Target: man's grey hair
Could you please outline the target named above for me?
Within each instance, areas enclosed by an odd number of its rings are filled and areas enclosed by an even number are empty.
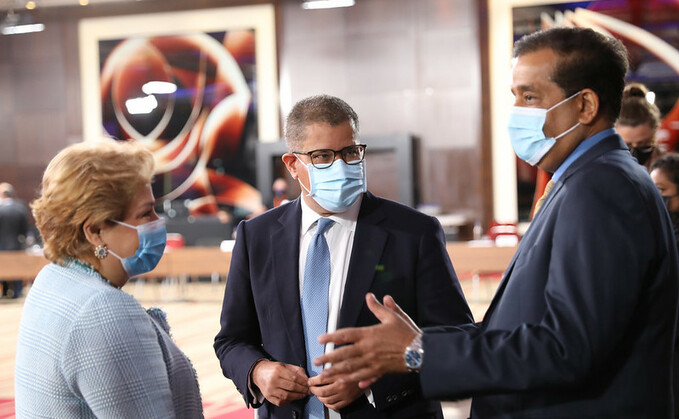
[[[354,142],[357,142],[359,137],[359,121],[356,112],[344,101],[336,97],[328,95],[318,95],[306,98],[299,101],[294,105],[286,120],[285,133],[285,140],[289,152],[297,151],[301,151],[306,137],[305,131],[307,126],[316,123],[325,123],[334,127],[349,121],[353,131],[353,136]]]

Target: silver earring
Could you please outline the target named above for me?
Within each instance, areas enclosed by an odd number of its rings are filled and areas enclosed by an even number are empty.
[[[99,259],[103,259],[107,256],[108,252],[108,250],[106,244],[100,244],[95,247],[94,251],[94,255]]]

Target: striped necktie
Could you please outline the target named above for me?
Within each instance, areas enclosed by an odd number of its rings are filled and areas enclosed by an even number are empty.
[[[317,337],[327,331],[329,282],[330,282],[330,252],[323,233],[335,222],[328,218],[319,218],[317,230],[309,245],[306,260],[301,305],[306,351],[307,370],[310,378],[317,375],[322,371],[323,366],[316,366],[312,363],[314,358],[324,353],[324,345],[317,343]],[[305,408],[304,419],[325,419],[324,405],[315,396],[311,395]]]

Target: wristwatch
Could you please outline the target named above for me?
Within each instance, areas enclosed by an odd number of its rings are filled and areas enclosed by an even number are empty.
[[[422,335],[418,334],[412,341],[409,346],[407,346],[403,355],[404,360],[409,372],[419,372],[421,368],[423,361],[424,352],[422,346]]]

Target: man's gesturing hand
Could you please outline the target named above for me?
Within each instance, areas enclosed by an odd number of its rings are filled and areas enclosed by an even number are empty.
[[[262,360],[255,365],[252,372],[252,381],[259,389],[264,397],[270,402],[277,406],[283,406],[295,400],[304,398],[309,393],[308,380],[304,369],[298,366],[266,360]]]
[[[398,306],[390,296],[384,296],[384,305],[380,304],[373,294],[366,294],[366,302],[369,308],[381,323],[370,327],[341,329],[333,333],[320,335],[319,342],[324,344],[330,342],[340,345],[352,344],[335,349],[334,351],[318,357],[313,361],[317,365],[332,363],[331,367],[324,369],[322,375],[327,376],[338,374],[346,374],[349,381],[359,382],[359,388],[366,388],[386,373],[408,373],[403,357],[406,347],[411,343],[415,336],[422,333],[415,323]]]

